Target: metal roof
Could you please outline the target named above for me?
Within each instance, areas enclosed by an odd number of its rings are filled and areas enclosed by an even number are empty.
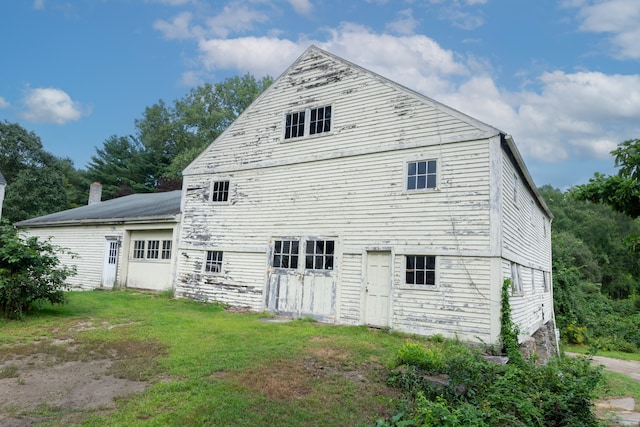
[[[106,223],[131,221],[147,219],[152,220],[173,220],[180,213],[181,197],[181,190],[177,190],[169,192],[133,194],[97,203],[26,220],[15,223],[19,227],[35,227],[53,225],[76,225],[80,223]]]

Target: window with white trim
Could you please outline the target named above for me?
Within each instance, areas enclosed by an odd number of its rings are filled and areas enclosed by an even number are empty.
[[[142,259],[155,260],[160,258],[166,260],[171,259],[171,240],[133,240],[133,249],[132,258],[141,260]],[[163,250],[159,250],[161,246]]]
[[[207,251],[206,256],[204,267],[204,271],[210,273],[219,273],[222,271],[223,251]]]
[[[333,270],[334,264],[334,258],[335,242],[332,240],[306,240],[305,261],[305,269],[322,270]]]
[[[160,244],[159,240],[151,240],[147,241],[147,259],[158,259],[159,255],[159,248]]]
[[[145,249],[145,241],[143,240],[136,240],[134,241],[133,258],[136,259],[144,259]]]
[[[290,239],[288,240],[275,240],[273,253],[272,264],[272,268],[289,269],[298,269],[299,247],[299,240]]]
[[[426,160],[424,161],[415,161],[407,163],[407,190],[410,191],[430,189],[435,189],[437,186],[437,160]]]
[[[331,132],[332,106],[323,106],[321,107],[311,108],[296,112],[288,113],[285,115],[284,136],[284,140],[298,138],[310,135],[316,135]]]
[[[411,285],[416,285],[435,286],[436,284],[435,274],[436,270],[436,257],[428,255],[406,255],[405,258],[406,265],[405,266],[405,283]]]
[[[211,187],[211,191],[210,202],[227,202],[229,193],[229,181],[216,181],[212,183]]]

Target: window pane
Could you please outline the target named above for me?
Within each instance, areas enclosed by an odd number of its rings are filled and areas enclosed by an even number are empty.
[[[428,164],[428,173],[431,174],[435,174],[436,172],[436,161],[429,161]]]
[[[323,254],[324,252],[324,241],[316,241],[316,249],[315,253],[318,254]]]
[[[425,267],[425,257],[421,256],[417,256],[419,257],[416,257],[416,269],[424,269]]]
[[[416,178],[415,176],[411,176],[409,177],[408,178],[407,189],[412,190],[416,189]]]
[[[278,268],[279,268],[282,266],[281,261],[281,256],[279,255],[274,255],[273,263],[273,267]]]
[[[316,256],[315,259],[315,263],[314,268],[322,268],[323,264],[323,257],[321,256]]]
[[[420,270],[417,270],[415,273],[416,276],[415,281],[416,279],[416,284],[424,284],[424,271]]]
[[[406,259],[406,268],[409,270],[413,270],[415,267],[415,257],[413,256],[407,256]]]
[[[327,241],[326,244],[326,254],[333,254],[334,252],[334,241]]]
[[[291,242],[289,241],[284,241],[282,245],[282,252],[285,253],[289,253],[290,251],[290,246]]]
[[[429,269],[435,269],[435,257],[433,256],[429,256],[427,257],[426,258],[426,268]]]
[[[282,242],[280,241],[276,241],[274,247],[275,245],[275,252],[279,253],[281,252],[281,248]]]
[[[313,256],[307,255],[305,261],[305,268],[308,269],[313,269]]]
[[[434,175],[429,175],[427,178],[427,187],[425,188],[436,188],[436,176]]]
[[[417,178],[417,183],[416,188],[421,189],[426,188],[426,176],[420,175]]]
[[[431,285],[435,285],[435,272],[433,271],[427,271],[426,274],[426,283],[424,284]]]
[[[292,255],[293,253],[297,254],[298,252],[299,242],[296,240],[295,240],[291,242],[291,251]]]
[[[414,273],[411,271],[407,271],[406,274],[406,283],[409,284],[415,284],[414,277]]]
[[[408,165],[408,175],[415,175],[416,173],[416,163],[414,162],[410,162]]]
[[[426,162],[418,162],[418,174],[424,175],[425,173],[426,175]]]
[[[297,269],[298,265],[298,256],[296,255],[292,255],[290,258],[290,268],[295,269]]]
[[[325,260],[325,264],[324,268],[328,270],[332,270],[333,268],[333,256],[327,256]]]
[[[287,255],[282,255],[282,267],[285,268],[289,268],[289,256]]]

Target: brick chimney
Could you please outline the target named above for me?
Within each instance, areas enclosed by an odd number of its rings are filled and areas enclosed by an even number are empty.
[[[102,185],[98,182],[93,182],[90,187],[90,192],[88,201],[88,205],[96,204],[101,202]]]

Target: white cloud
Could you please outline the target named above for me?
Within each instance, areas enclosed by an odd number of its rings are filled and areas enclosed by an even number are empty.
[[[4,99],[5,98],[0,96],[0,109],[5,109],[9,107],[10,105],[10,103]]]
[[[166,39],[186,39],[196,37],[197,35],[202,33],[202,29],[197,26],[191,28],[190,23],[191,25],[192,14],[189,12],[182,12],[174,17],[171,21],[158,20],[153,24],[153,28],[161,32]]]
[[[564,4],[569,7],[579,7],[578,17],[581,21],[579,29],[583,31],[599,33],[607,33],[611,35],[610,42],[615,49],[614,56],[624,59],[640,59],[640,24],[640,1],[634,0],[592,0],[588,2],[572,2]]]
[[[313,7],[310,1],[308,0],[288,0],[291,5],[298,14],[304,15],[308,15],[312,12]]]
[[[268,20],[268,16],[264,13],[237,2],[235,2],[224,7],[222,12],[216,16],[207,20],[207,23],[212,34],[221,37],[226,37],[231,33],[241,33],[253,28],[254,23],[261,23]]]
[[[398,12],[398,15],[396,20],[389,23],[386,26],[387,29],[398,34],[409,35],[414,33],[414,31],[418,24],[418,22],[413,16],[411,9],[406,9]]]
[[[70,96],[62,90],[54,88],[36,88],[28,90],[23,100],[26,108],[21,115],[26,121],[38,123],[52,123],[62,125],[68,122],[78,120],[84,115],[90,114],[90,109],[85,109],[77,102],[72,100]]]
[[[45,8],[44,0],[34,0],[33,5],[33,9],[40,10],[44,10]]]

